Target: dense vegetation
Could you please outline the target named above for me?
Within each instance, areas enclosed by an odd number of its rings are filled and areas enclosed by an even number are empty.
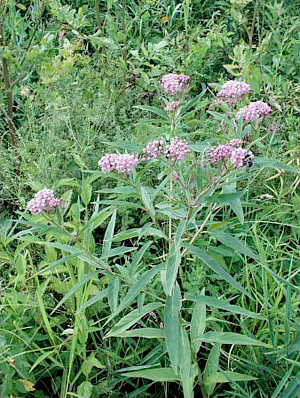
[[[299,260],[300,225],[299,128],[299,2],[295,0],[181,0],[71,0],[3,0],[0,5],[0,127],[1,191],[0,214],[0,397],[87,397],[191,397],[298,398],[300,389]],[[235,96],[224,83],[230,81],[241,82],[244,93]]]

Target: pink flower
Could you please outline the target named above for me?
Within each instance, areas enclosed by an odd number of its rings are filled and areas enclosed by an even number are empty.
[[[247,152],[245,149],[241,148],[237,148],[232,151],[232,154],[230,158],[230,161],[235,167],[240,168],[246,165],[252,161],[254,157],[252,153],[251,152]]]
[[[139,163],[139,159],[138,159],[137,155],[133,154],[122,154],[117,156],[115,168],[117,172],[122,173],[129,173],[131,172],[131,168]]]
[[[175,95],[183,91],[184,91],[190,80],[190,77],[186,75],[182,74],[175,74],[171,73],[163,76],[161,82],[162,87],[165,93],[165,94],[170,95],[168,94]]]
[[[241,147],[243,143],[244,142],[240,139],[234,139],[230,141],[229,144],[231,147],[236,148]]]
[[[115,154],[106,154],[99,160],[98,164],[100,168],[101,167],[103,173],[107,173],[111,171],[115,170],[120,173],[130,173],[132,167],[138,164],[139,162],[138,156],[134,154],[123,154],[119,155]]]
[[[254,121],[258,119],[263,116],[266,116],[272,113],[272,108],[266,103],[262,101],[254,101],[256,102],[251,102],[248,106],[241,108],[238,112],[236,116],[236,120],[237,119],[243,118],[246,122]]]
[[[163,140],[155,140],[148,143],[144,149],[143,147],[143,155],[144,153],[142,160],[145,161],[150,161],[150,160],[158,158],[161,152],[162,153],[164,149],[163,144],[164,146],[164,144]]]
[[[41,190],[35,194],[33,199],[30,200],[27,204],[27,206],[29,210],[32,214],[37,213],[41,214],[44,210],[52,211],[61,205],[61,204],[63,200],[54,197],[54,193],[51,189],[43,188],[45,189]]]
[[[118,156],[117,154],[105,154],[98,162],[99,167],[101,168],[103,173],[107,173],[115,169],[116,163]]]
[[[191,151],[188,147],[188,142],[177,137],[175,137],[175,138],[171,140],[170,144],[167,145],[165,150],[164,152],[167,158],[174,160],[172,161],[181,160]]]
[[[209,149],[207,152],[206,157],[207,155],[208,162],[214,164],[223,159],[230,158],[233,149],[231,145],[226,145],[222,144]]]
[[[222,97],[228,99],[234,99],[238,97],[241,97],[242,95],[250,93],[252,91],[250,85],[244,82],[236,81],[232,80],[225,83],[217,94],[218,97]]]
[[[175,110],[179,107],[180,102],[178,101],[172,101],[163,109],[167,112],[171,112]]]

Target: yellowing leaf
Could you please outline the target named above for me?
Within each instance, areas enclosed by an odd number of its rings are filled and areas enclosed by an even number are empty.
[[[30,381],[23,379],[21,379],[17,380],[23,384],[23,386],[27,392],[30,392],[35,391],[34,385],[35,384]]]
[[[24,11],[26,11],[26,7],[22,4],[20,3],[19,2],[16,6],[20,9]]]
[[[164,23],[168,22],[168,18],[166,16],[162,16],[164,17],[161,17],[161,22]]]
[[[233,76],[239,76],[242,74],[239,72],[239,68],[241,68],[237,65],[231,64],[224,64],[223,66],[226,70],[229,73]]]

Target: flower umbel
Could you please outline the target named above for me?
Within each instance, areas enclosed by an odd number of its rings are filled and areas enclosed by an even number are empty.
[[[148,143],[144,149],[143,147],[143,156],[142,160],[145,161],[149,161],[153,159],[155,159],[159,157],[160,153],[162,153],[164,149],[164,144],[163,140],[155,140]]]
[[[167,112],[171,112],[175,110],[179,107],[180,103],[178,100],[176,101],[172,101],[163,109]]]
[[[163,76],[161,82],[162,87],[166,95],[172,94],[170,95],[175,95],[182,92],[187,86],[190,80],[190,77],[186,75],[182,74],[175,74],[171,73]]]
[[[166,147],[165,151],[164,152],[167,158],[171,159],[174,161],[178,160],[182,160],[190,151],[189,147],[188,146],[188,142],[177,137],[174,137],[171,141]]]
[[[244,142],[240,139],[234,139],[230,141],[229,144],[231,147],[236,148],[241,147],[243,143]]]
[[[250,85],[244,82],[231,80],[225,83],[217,94],[218,97],[222,97],[227,99],[230,98],[237,98],[242,96],[242,95],[250,93],[252,91]]]
[[[111,171],[115,170],[120,173],[130,173],[132,167],[138,164],[139,162],[138,156],[134,154],[123,154],[119,155],[115,154],[106,154],[99,160],[98,164],[101,169],[103,173],[107,173]]]
[[[241,118],[245,121],[248,122],[258,120],[261,116],[266,116],[272,113],[272,108],[266,103],[262,101],[254,101],[256,102],[251,102],[248,106],[241,108],[238,112],[236,116],[236,120]]]
[[[252,153],[251,152],[247,152],[245,149],[241,148],[238,148],[233,150],[230,158],[230,161],[235,167],[240,168],[251,163],[254,157]]]
[[[116,165],[115,168],[117,172],[122,173],[129,173],[131,172],[131,168],[139,163],[139,159],[138,159],[137,155],[133,154],[122,154],[120,155],[119,155],[116,161]]]
[[[107,173],[115,169],[116,163],[118,156],[117,154],[105,154],[98,162],[99,167],[101,168],[103,173]]]
[[[54,197],[54,192],[50,189],[44,188],[35,194],[33,199],[32,199],[28,202],[27,206],[29,210],[32,214],[38,213],[40,214],[45,211],[52,211],[61,205],[61,204],[63,200]]]
[[[233,148],[229,145],[222,144],[209,149],[207,152],[206,156],[209,163],[215,164],[219,161],[223,159],[230,158]]]

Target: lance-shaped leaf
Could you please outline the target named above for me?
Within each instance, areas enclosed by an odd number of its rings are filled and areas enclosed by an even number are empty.
[[[114,233],[115,224],[116,218],[116,211],[114,211],[111,217],[111,219],[107,227],[104,237],[102,248],[102,258],[109,257],[109,253],[111,248],[112,241]]]
[[[208,232],[219,241],[226,245],[227,246],[253,259],[257,260],[259,259],[258,255],[251,250],[244,242],[228,233],[218,230],[209,230]]]
[[[206,307],[205,302],[201,302],[200,300],[196,302],[192,315],[190,330],[191,346],[194,356],[196,356],[200,348],[201,343],[200,336],[205,332],[206,324]],[[204,290],[203,288],[202,294],[204,294]],[[204,296],[198,296],[201,297],[206,297]]]
[[[164,265],[163,263],[161,264],[156,266],[145,272],[142,276],[136,283],[132,285],[124,299],[122,301],[118,308],[116,308],[114,312],[112,314],[108,319],[106,323],[110,321],[117,315],[132,303],[133,301],[138,295],[152,279],[163,267]]]
[[[186,224],[186,220],[182,220],[179,225],[175,237],[174,242],[172,245],[167,263],[166,270],[166,281],[164,285],[165,294],[171,296],[172,294],[173,287],[177,277],[178,269],[180,265],[181,261],[181,240]]]
[[[158,302],[156,302],[148,304],[141,309],[137,309],[132,311],[128,314],[123,317],[106,335],[105,338],[116,336],[118,336],[120,332],[121,333],[127,330],[135,324],[144,316],[149,313],[149,312],[154,311],[162,306],[162,303]]]
[[[186,300],[196,301],[197,303],[195,307],[195,309],[197,305],[206,305],[217,308],[223,309],[223,310],[237,314],[243,315],[249,317],[259,319],[265,319],[265,317],[261,315],[248,310],[243,308],[239,306],[233,305],[224,300],[213,297],[203,295],[199,295],[197,296],[188,296],[187,295]],[[193,322],[193,317],[192,319],[192,324]]]
[[[210,397],[212,394],[215,388],[216,384],[216,382],[207,383],[211,375],[215,374],[217,371],[219,366],[219,362],[221,346],[220,344],[214,344],[214,345],[209,354],[204,371],[203,380],[204,386],[208,397]]]
[[[179,357],[180,359],[179,364],[182,386],[183,386],[184,398],[193,398],[194,395],[193,390],[195,374],[192,364],[191,355],[191,350],[188,335],[185,329],[182,326],[180,329],[180,340]]]
[[[214,385],[220,383],[224,383],[242,381],[252,381],[258,379],[255,377],[231,371],[224,371],[222,372],[216,372],[210,375],[206,380],[206,384],[210,386],[210,385]]]
[[[181,306],[181,295],[178,283],[174,288],[172,296],[168,296],[166,301],[164,318],[165,324],[165,335],[167,348],[173,369],[177,373],[179,361],[179,356],[180,336],[181,338],[180,329],[179,313]]]
[[[139,329],[135,329],[123,332],[118,334],[119,337],[131,337],[146,338],[150,339],[159,338],[163,338],[165,337],[165,333],[163,329],[155,328],[137,328]]]
[[[149,379],[155,382],[167,382],[178,381],[179,377],[177,376],[172,368],[155,368],[153,369],[146,369],[134,371],[130,372],[122,373],[123,376],[130,377],[139,377]]]
[[[230,332],[215,332],[211,331],[213,332],[208,332],[203,334],[200,338],[203,342],[212,343],[226,344],[239,345],[254,345],[266,347],[270,347],[268,345],[264,343],[250,337],[236,333]]]
[[[195,246],[186,243],[182,246],[185,246],[189,251],[189,252],[193,254],[202,261],[216,273],[231,285],[241,292],[248,296],[249,298],[253,298],[251,296],[243,286],[238,282],[225,270],[220,266],[218,262],[204,251]]]

